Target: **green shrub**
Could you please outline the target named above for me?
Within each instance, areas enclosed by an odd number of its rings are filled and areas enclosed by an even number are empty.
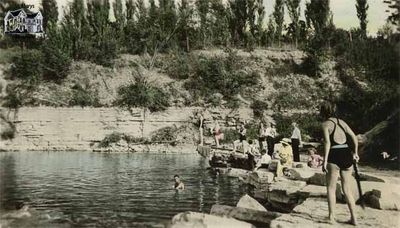
[[[223,129],[224,137],[222,141],[221,142],[225,144],[232,143],[236,140],[240,139],[239,138],[239,135],[237,130],[233,128],[226,128],[228,129]]]
[[[116,143],[120,141],[122,138],[124,134],[123,133],[113,132],[113,133],[106,135],[104,139],[99,143],[99,147],[104,148],[109,147],[112,143]]]
[[[23,101],[23,97],[20,92],[18,88],[16,86],[8,85],[6,88],[7,94],[4,98],[4,101],[2,105],[4,107],[16,109],[20,107],[21,106]]]
[[[175,127],[165,127],[158,130],[152,134],[151,139],[152,142],[171,142],[176,141],[176,132],[177,128]]]
[[[227,104],[226,102],[225,107],[227,107],[227,108],[235,110],[239,108],[240,106],[240,101],[236,96],[234,97],[228,97],[224,98],[227,99]]]
[[[134,137],[130,135],[124,134],[123,134],[121,138],[127,142],[129,144],[133,143],[134,144],[148,144],[149,142],[147,138],[141,137]]]
[[[96,107],[100,106],[99,97],[98,98],[98,93],[97,91],[93,89],[87,83],[85,87],[85,89],[81,84],[77,83],[72,87],[72,96],[69,102],[69,105],[74,106],[82,106],[80,107],[91,106]]]
[[[10,121],[2,114],[0,114],[0,120],[5,122],[7,123],[9,127],[7,127],[1,132],[0,137],[3,140],[10,140],[14,138],[15,138],[16,129],[15,124],[11,121]]]
[[[15,131],[16,133],[15,127],[11,127],[13,128],[8,128],[2,132],[1,131],[1,136],[0,136],[2,140],[10,140],[14,138],[15,138]]]
[[[115,102],[118,106],[125,107],[129,108],[136,107],[148,108],[151,112],[162,111],[166,110],[169,106],[169,94],[162,89],[151,85],[141,77],[136,77],[135,83],[124,86],[121,86],[118,90],[118,96]]]
[[[251,140],[258,139],[259,135],[259,128],[258,124],[257,124],[254,122],[250,122],[245,125],[246,129],[246,137],[249,139],[253,139]]]
[[[20,53],[20,55],[16,55],[12,60],[11,74],[11,78],[17,78],[31,81],[32,82],[38,82],[42,78],[43,70],[43,65],[42,67],[43,60],[43,56],[42,52],[38,50],[33,49],[31,50],[26,50]]]
[[[71,60],[68,54],[63,51],[63,50],[55,48],[51,46],[43,45],[42,50],[45,61],[43,63],[43,74],[44,78],[48,80],[52,80],[56,82],[60,82],[62,79],[66,78],[69,72],[71,63]]]
[[[228,57],[208,57],[200,56],[195,66],[196,67],[193,74],[185,83],[185,88],[192,92],[194,95],[206,97],[216,93],[221,93],[224,97],[225,100],[230,100],[245,89],[249,87],[258,86],[260,78],[259,74],[253,71],[248,72],[244,70],[245,64],[243,60],[233,51],[228,51]]]
[[[321,122],[319,118],[316,114],[294,114],[291,116],[285,116],[281,114],[275,114],[273,117],[277,124],[277,132],[284,137],[290,138],[293,130],[292,122],[296,122],[298,125],[302,135],[303,141],[309,137],[313,140],[319,140],[322,138],[321,127]]]
[[[168,75],[172,78],[177,79],[186,79],[190,77],[190,76],[193,72],[193,68],[195,64],[195,58],[193,58],[190,54],[177,52],[169,57],[168,65],[166,67],[166,71]]]
[[[249,107],[253,109],[253,113],[255,118],[261,119],[263,116],[264,111],[268,109],[268,104],[266,102],[258,100],[254,100],[251,105],[251,106]]]

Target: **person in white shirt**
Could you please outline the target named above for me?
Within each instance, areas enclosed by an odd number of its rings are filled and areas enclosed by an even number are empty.
[[[301,143],[301,133],[299,128],[298,127],[297,123],[293,122],[292,124],[293,128],[293,130],[291,138],[292,148],[294,161],[296,162],[300,162],[299,147]]]
[[[268,155],[266,151],[267,150],[262,150],[261,153],[261,157],[258,161],[256,165],[256,170],[260,168],[268,168],[268,167],[271,162],[271,156]]]

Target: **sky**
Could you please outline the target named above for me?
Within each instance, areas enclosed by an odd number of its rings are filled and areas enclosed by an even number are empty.
[[[333,16],[334,24],[339,28],[349,29],[350,28],[358,27],[359,23],[356,13],[356,7],[355,9],[356,0],[331,0],[330,3],[331,11],[333,12]],[[379,28],[385,24],[388,13],[386,13],[387,6],[383,2],[383,0],[368,0],[369,7],[368,14],[368,21],[369,21],[367,29],[370,35],[375,34]],[[272,13],[275,0],[263,0],[266,8],[266,19]],[[62,7],[66,6],[68,2],[73,0],[57,0],[59,11],[62,12]],[[33,4],[37,9],[40,5],[41,0],[23,0],[27,4]],[[302,19],[304,17],[305,2],[309,0],[302,0],[301,7]],[[285,16],[285,21],[288,22],[290,21],[288,15]]]

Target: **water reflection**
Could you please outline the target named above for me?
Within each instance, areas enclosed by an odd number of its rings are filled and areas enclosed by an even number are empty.
[[[16,200],[28,202],[34,208],[50,214],[78,226],[105,226],[109,227],[122,226],[134,227],[141,226],[158,226],[179,212],[188,211],[195,211],[208,212],[213,204],[217,203],[229,205],[233,205],[246,190],[236,179],[211,175],[207,169],[207,161],[197,155],[133,154],[100,154],[85,152],[46,152],[22,153],[0,153],[1,181],[0,187],[1,199],[1,205],[8,209],[14,205]],[[186,190],[182,191],[176,191],[172,188],[174,174],[179,174],[185,184]]]

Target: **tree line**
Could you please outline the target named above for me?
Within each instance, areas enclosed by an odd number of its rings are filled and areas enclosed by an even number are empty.
[[[142,0],[114,0],[112,8],[115,20],[110,20],[111,6],[109,0],[73,0],[65,10],[62,20],[58,22],[57,0],[42,0],[41,9],[45,19],[45,26],[47,33],[47,42],[66,53],[72,58],[90,60],[103,65],[110,65],[118,53],[122,52],[135,54],[160,52],[175,49],[187,51],[215,46],[247,48],[251,49],[255,47],[279,47],[283,44],[290,44],[296,47],[303,47],[311,37],[319,36],[320,39],[325,39],[328,34],[327,28],[334,27],[328,0],[311,0],[307,2],[304,10],[305,20],[300,20],[301,8],[301,0],[274,0],[272,14],[266,19],[264,0],[180,0],[176,2],[172,0],[149,0],[147,4]],[[356,0],[357,17],[359,17],[361,34],[366,34],[367,28],[367,15],[368,5],[366,0]],[[0,12],[17,7],[17,0],[5,0],[0,6]],[[290,18],[290,23],[284,24],[285,9]]]

